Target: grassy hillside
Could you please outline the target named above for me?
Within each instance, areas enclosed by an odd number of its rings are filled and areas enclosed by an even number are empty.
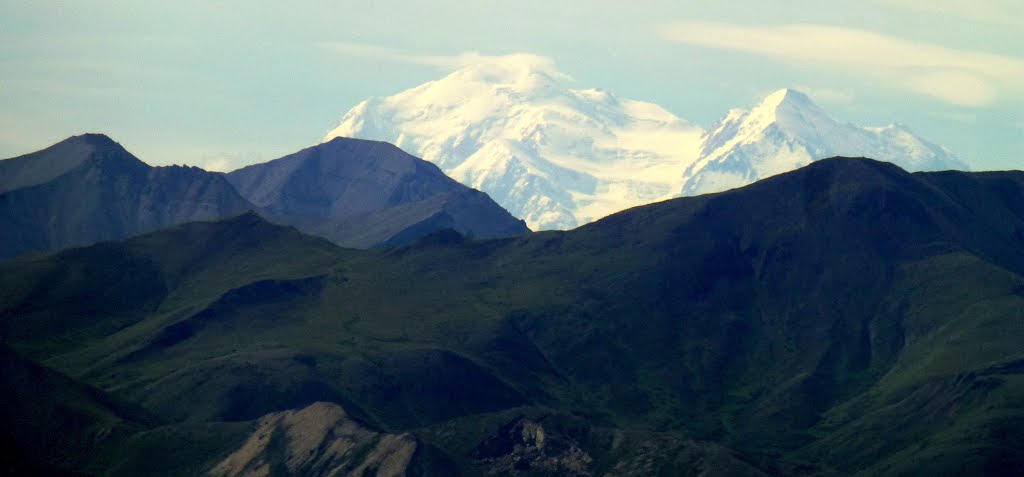
[[[864,159],[831,159],[733,191],[634,208],[570,232],[549,232],[505,240],[469,241],[445,231],[404,247],[377,251],[344,250],[246,215],[218,223],[188,224],[132,240],[0,263],[0,336],[19,352],[143,408],[174,426],[227,426],[320,401],[337,403],[359,422],[386,433],[412,432],[420,442],[408,472],[531,475],[698,475],[702,469],[740,475],[1014,475],[1024,471],[1024,353],[1019,345],[1024,337],[1024,173],[907,173],[891,165]],[[160,446],[151,433],[146,446]]]

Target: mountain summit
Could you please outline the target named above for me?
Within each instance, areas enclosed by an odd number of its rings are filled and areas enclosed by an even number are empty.
[[[0,161],[0,230],[4,230],[0,245],[0,259],[25,253],[85,245],[104,240],[120,239],[189,221],[216,219],[252,208],[222,176],[194,167],[181,166],[151,167],[134,156],[109,137],[99,134],[87,134],[69,138],[40,151]]]
[[[529,55],[511,55],[487,60],[460,68],[447,76],[385,98],[370,98],[351,109],[324,141],[343,136],[387,141],[436,164],[454,179],[485,192],[514,215],[523,218],[532,229],[569,229],[625,208],[670,197],[678,190],[678,174],[698,142],[702,130],[675,116],[655,104],[621,98],[601,89],[570,89],[570,78],[556,70],[549,60]]]
[[[866,128],[837,122],[803,93],[792,89],[781,89],[769,95],[757,106],[749,111],[734,109],[704,136],[700,157],[683,171],[681,195],[695,195],[739,187],[763,178],[796,169],[818,159],[840,155],[869,157],[894,163],[908,170],[966,169],[966,165],[942,147],[921,139],[904,127],[895,124],[882,128]]]
[[[535,230],[572,228],[626,208],[679,195],[695,195],[737,187],[832,156],[863,156],[893,162],[909,170],[966,169],[965,165],[945,149],[920,138],[904,127],[865,128],[837,122],[802,92],[785,88],[768,95],[751,111],[735,109],[707,132],[652,103],[624,99],[602,89],[572,89],[570,78],[557,70],[549,60],[525,54],[483,59],[446,76],[388,97],[369,98],[348,111],[324,140],[342,136],[388,141],[435,164],[456,180],[485,192]]]
[[[144,163],[133,156],[120,145],[106,135],[90,133],[71,137],[40,151],[5,160],[0,161],[0,193],[43,184],[69,172],[87,162],[95,163],[105,160],[112,165],[118,162],[122,168],[145,167]]]
[[[264,215],[312,234],[324,237],[344,246],[365,247],[402,244],[439,230],[450,228],[462,234],[482,238],[513,236],[529,232],[526,225],[496,204],[485,194],[467,187],[448,177],[435,165],[412,156],[388,143],[347,138],[337,138],[269,162],[250,166],[228,173],[226,177],[242,196],[257,206]]]

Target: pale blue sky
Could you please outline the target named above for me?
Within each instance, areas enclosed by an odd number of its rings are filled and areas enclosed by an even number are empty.
[[[788,1],[685,2],[674,1],[600,1],[560,2],[522,0],[515,2],[451,0],[414,1],[218,2],[184,0],[174,2],[82,1],[50,2],[0,0],[0,158],[36,150],[73,134],[103,131],[151,164],[229,162],[236,165],[271,159],[318,142],[347,109],[369,96],[386,96],[445,74],[446,60],[470,52],[486,55],[525,52],[549,57],[581,87],[601,87],[624,97],[659,103],[677,115],[707,128],[732,107],[751,107],[762,95],[784,86],[801,88],[838,119],[872,127],[901,121],[923,137],[946,146],[976,169],[1024,169],[1024,10],[1018,0],[961,1],[865,0],[854,2]]]

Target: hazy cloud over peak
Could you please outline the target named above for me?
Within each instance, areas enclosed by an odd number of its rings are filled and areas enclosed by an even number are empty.
[[[724,110],[753,101],[778,87],[797,86],[845,120],[869,125],[904,120],[985,168],[1019,168],[1024,142],[1016,124],[1024,120],[1024,13],[1018,0],[869,0],[861,2],[678,2],[642,0],[625,8],[614,0],[596,0],[585,5],[528,0],[507,4],[453,0],[357,2],[318,0],[296,4],[277,2],[124,2],[67,0],[58,8],[48,2],[0,1],[0,157],[12,157],[83,131],[102,131],[126,143],[134,154],[154,164],[191,163],[224,168],[261,157],[277,157],[314,143],[341,112],[371,97],[388,95],[451,74],[465,75],[464,80],[506,78],[510,85],[578,78],[580,85],[599,87],[622,97],[652,102],[693,123],[710,127]],[[245,152],[244,158],[214,161],[223,152]]]
[[[1024,87],[1024,59],[978,51],[960,50],[864,30],[825,25],[799,24],[756,26],[716,22],[691,21],[666,25],[659,30],[664,39],[700,46],[740,51],[772,57],[789,62],[814,65],[823,68],[842,68],[853,74],[868,76],[884,76],[890,84],[955,105],[976,107],[990,104],[1003,94],[1021,94]]]
[[[495,67],[539,71],[569,78],[565,74],[560,72],[552,58],[530,53],[514,53],[502,55],[486,55],[473,50],[451,55],[425,54],[368,43],[338,41],[318,42],[317,47],[336,54],[355,57],[364,57],[372,60],[431,66],[450,71],[470,67]]]

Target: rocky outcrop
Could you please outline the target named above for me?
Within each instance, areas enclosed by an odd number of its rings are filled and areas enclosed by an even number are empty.
[[[664,474],[665,469],[689,469],[690,473],[680,472],[671,475],[766,477],[765,473],[741,459],[738,453],[721,445],[688,439],[668,433],[625,431],[618,429],[594,427],[583,421],[565,416],[549,415],[545,416],[522,416],[511,420],[489,436],[471,452],[474,465],[479,474],[509,476],[554,475],[576,477],[638,477]]]
[[[540,471],[555,475],[574,476],[591,476],[590,468],[593,458],[581,448],[578,442],[560,433],[549,436],[543,424],[535,420],[524,417],[508,423],[479,446],[474,453],[479,466],[487,470],[489,474],[514,475]]]
[[[360,476],[395,477],[404,476],[417,448],[417,440],[409,434],[388,434],[375,432],[356,422],[337,404],[318,402],[303,409],[272,413],[260,419],[257,428],[240,448],[226,458],[210,471],[210,475],[220,477],[299,476],[320,477]]]

